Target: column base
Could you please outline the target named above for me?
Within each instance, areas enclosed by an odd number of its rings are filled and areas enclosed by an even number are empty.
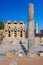
[[[35,54],[28,54],[28,57],[31,58],[38,58],[39,56]]]

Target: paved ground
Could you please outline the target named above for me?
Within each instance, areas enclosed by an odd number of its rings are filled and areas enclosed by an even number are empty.
[[[5,58],[1,60],[0,61],[0,65],[14,65],[12,64],[17,65],[43,65],[43,57],[41,58],[42,57],[38,58],[39,57],[35,58],[31,58],[22,56],[23,57],[15,57],[15,56],[12,58]]]
[[[14,53],[15,51],[15,55],[16,55],[21,52],[23,52],[23,56],[25,54],[26,55],[28,50],[28,39],[26,43],[27,44],[21,44],[23,45],[18,44],[10,45],[0,45],[0,65],[10,65],[10,62],[13,60],[15,62],[16,60],[17,64],[15,65],[43,65],[43,57],[41,58],[42,57],[38,58],[40,57],[33,58],[33,59],[26,56],[19,57],[18,56],[14,56],[13,59],[11,59],[7,58],[6,55],[6,51],[11,50],[15,50]],[[43,51],[43,43],[34,43],[35,45],[34,44],[35,48],[35,51],[39,52],[37,51]]]
[[[16,56],[18,54],[21,52],[26,55],[27,55],[28,47],[28,38],[26,42],[26,43],[21,45],[19,44],[15,44],[11,45],[13,44],[9,45],[0,45],[0,58],[2,58],[6,56],[6,51],[11,50],[16,50],[14,51]],[[38,51],[43,51],[43,43],[34,43],[36,53],[40,52]]]

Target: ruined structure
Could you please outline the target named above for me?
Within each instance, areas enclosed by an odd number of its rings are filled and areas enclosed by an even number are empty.
[[[20,43],[20,41],[24,43],[26,42],[26,38],[25,33],[26,35],[26,29],[25,22],[20,21],[22,22],[18,22],[16,21],[12,22],[8,20],[8,21],[4,23],[4,39],[9,40],[10,37],[10,42],[12,38],[13,43]]]

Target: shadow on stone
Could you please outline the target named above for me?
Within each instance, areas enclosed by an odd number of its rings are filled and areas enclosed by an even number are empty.
[[[25,54],[26,55],[27,55],[27,51],[28,52],[26,48],[24,46],[20,40],[20,43],[21,47]]]

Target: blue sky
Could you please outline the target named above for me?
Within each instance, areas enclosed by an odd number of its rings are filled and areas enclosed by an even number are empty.
[[[28,27],[28,3],[33,3],[34,5],[34,22],[38,21],[39,25],[39,30],[42,29],[43,29],[43,0],[0,0],[0,20],[4,21],[3,22],[7,20],[11,20],[14,21],[15,20],[20,21],[21,20],[26,22],[26,27]]]

